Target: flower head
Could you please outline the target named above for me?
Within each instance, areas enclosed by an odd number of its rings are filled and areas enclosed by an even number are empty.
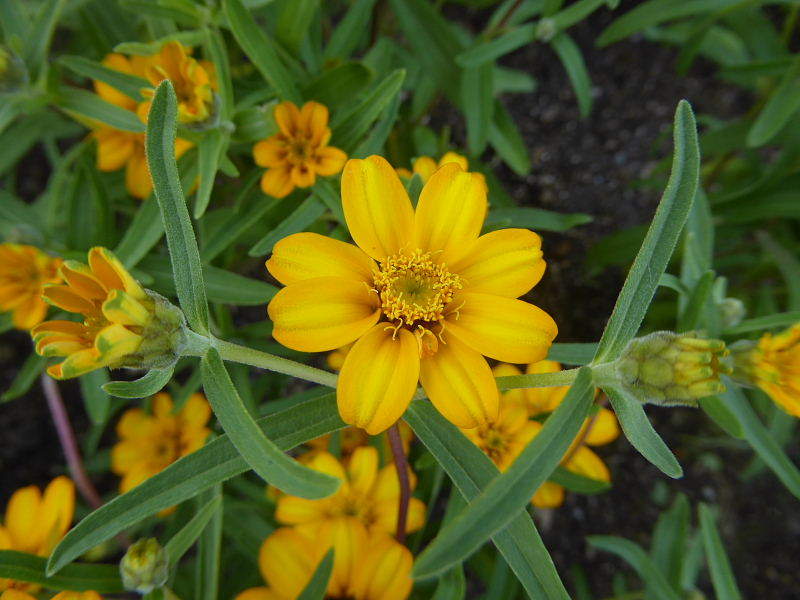
[[[120,492],[124,493],[161,471],[180,458],[202,447],[211,431],[207,426],[212,411],[202,394],[192,394],[180,410],[176,411],[171,397],[165,393],[157,393],[152,400],[152,415],[139,408],[133,408],[126,411],[116,426],[120,440],[111,451],[111,470],[121,476]]]
[[[41,298],[44,285],[60,282],[59,268],[62,260],[49,256],[34,246],[4,243],[0,245],[0,312],[11,312],[13,325],[20,330],[28,330],[40,323],[45,317],[48,306]]]
[[[778,405],[785,411],[793,416],[800,417],[800,322],[776,335],[767,332],[757,342],[739,341],[732,346],[734,369],[734,378],[759,387]]]
[[[301,528],[280,528],[270,535],[262,545],[259,557],[259,568],[268,587],[251,588],[237,595],[236,600],[295,600],[308,583],[319,563],[330,548],[334,549],[334,566],[325,597],[329,599],[374,600],[406,600],[412,588],[410,574],[413,558],[409,550],[384,533],[368,534],[363,528],[352,528],[332,524],[323,530],[314,532]]]
[[[307,102],[300,108],[291,102],[285,101],[275,106],[274,115],[279,132],[265,140],[258,142],[253,148],[254,161],[260,166],[267,168],[261,179],[261,187],[264,193],[279,198],[285,197],[297,187],[302,188],[313,186],[317,175],[324,176],[333,175],[340,172],[348,156],[340,149],[328,145],[332,132],[328,124],[329,115],[327,107],[317,102]]]
[[[331,522],[357,523],[371,531],[395,532],[400,495],[397,471],[393,463],[379,469],[379,458],[377,449],[370,446],[363,446],[356,449],[348,459],[340,461],[327,452],[316,452],[306,464],[311,468],[341,479],[343,483],[336,493],[324,499],[313,500],[287,495],[279,496],[275,516],[278,522],[287,525],[300,525],[317,528]],[[412,498],[409,506],[407,532],[412,532],[420,528],[424,522],[425,506],[419,499]],[[413,474],[410,470],[412,489],[415,482]]]
[[[155,538],[145,538],[137,541],[128,548],[120,563],[120,573],[125,589],[145,594],[163,586],[169,577],[169,561],[166,551]]]
[[[30,486],[19,489],[13,493],[6,508],[4,521],[0,527],[0,550],[13,550],[44,557],[48,556],[70,527],[73,518],[75,503],[75,491],[73,481],[62,476],[50,481],[43,494],[37,486]],[[37,591],[39,586],[0,578],[0,590],[18,590]]]
[[[412,171],[402,168],[397,169],[399,176],[410,178],[415,174],[419,174],[424,184],[426,183],[437,169],[448,163],[455,163],[461,166],[464,171],[468,171],[468,159],[464,156],[448,150],[438,161],[428,156],[421,156],[415,159],[412,163]]]
[[[423,188],[415,211],[396,172],[381,156],[347,162],[342,179],[343,209],[355,246],[313,233],[297,233],[278,242],[266,267],[285,287],[272,299],[268,311],[274,324],[273,337],[289,348],[309,352],[329,351],[355,341],[341,368],[336,394],[342,420],[376,434],[386,429],[401,417],[420,381],[437,409],[454,424],[468,429],[496,419],[498,408],[498,390],[484,355],[508,362],[526,363],[543,359],[558,330],[552,319],[541,309],[518,299],[539,281],[544,271],[539,235],[524,229],[503,229],[479,236],[487,210],[487,188],[482,175],[464,172],[458,164],[449,163],[440,168]]]
[[[182,341],[183,314],[163,298],[152,292],[146,292],[111,252],[105,248],[95,247],[88,252],[88,265],[70,260],[61,264],[60,273],[65,283],[45,286],[42,296],[47,302],[67,311],[83,315],[83,322],[60,320],[45,321],[31,330],[37,353],[47,357],[66,357],[64,361],[48,368],[48,374],[57,379],[73,378],[102,367],[116,368],[126,366],[138,368],[163,367],[177,360],[177,347]]]

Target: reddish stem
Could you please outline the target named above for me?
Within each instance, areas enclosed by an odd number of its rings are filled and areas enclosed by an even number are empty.
[[[407,520],[411,494],[411,490],[409,474],[409,465],[404,451],[401,436],[396,422],[387,432],[398,476],[400,491],[400,498],[398,507],[397,528],[395,536],[398,542],[404,543],[406,538]]]

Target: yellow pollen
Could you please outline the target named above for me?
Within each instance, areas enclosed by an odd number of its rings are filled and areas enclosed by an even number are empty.
[[[450,272],[445,266],[432,262],[430,253],[417,250],[411,254],[396,254],[383,261],[374,279],[375,288],[380,298],[382,311],[387,319],[417,330],[425,330],[443,319],[445,310],[457,291],[463,287],[458,275]],[[417,335],[422,343],[422,333]],[[430,345],[430,340],[424,340]]]

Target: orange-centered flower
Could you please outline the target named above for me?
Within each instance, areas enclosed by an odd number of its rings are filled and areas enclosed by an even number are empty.
[[[456,426],[469,428],[495,420],[498,410],[498,390],[484,355],[503,361],[521,363],[542,360],[558,330],[550,316],[535,306],[517,299],[539,281],[545,269],[538,235],[525,229],[505,229],[479,235],[487,210],[487,189],[482,175],[464,172],[458,164],[450,163],[440,168],[423,188],[415,211],[399,178],[385,158],[373,156],[363,160],[349,160],[342,177],[343,210],[356,246],[313,233],[297,233],[278,242],[266,267],[285,287],[272,300],[267,311],[274,324],[273,337],[289,348],[309,352],[329,351],[355,341],[341,368],[336,392],[342,420],[376,434],[386,429],[401,417],[420,382],[437,409]]]
[[[83,322],[60,320],[45,321],[31,330],[37,353],[47,357],[64,356],[66,360],[48,368],[48,373],[57,380],[76,377],[98,368],[122,366],[128,357],[137,352],[143,340],[142,331],[153,320],[154,302],[114,255],[106,248],[94,247],[88,253],[88,265],[72,260],[63,263],[59,271],[66,283],[62,285],[49,285],[44,288],[43,297],[46,301],[64,310],[83,315]]]
[[[0,526],[0,550],[12,550],[44,557],[48,556],[70,527],[74,515],[75,497],[74,485],[69,478],[61,476],[51,481],[43,493],[34,485],[15,490],[6,506],[5,519]],[[37,585],[0,578],[0,590],[24,590],[35,592],[41,588]]]
[[[0,312],[11,312],[13,325],[18,329],[27,330],[39,324],[45,317],[48,306],[41,298],[43,286],[62,281],[58,272],[62,259],[51,257],[35,247],[4,242],[0,247]]]
[[[332,132],[328,126],[329,115],[327,107],[317,102],[306,102],[300,110],[293,102],[285,101],[275,106],[274,117],[280,132],[258,143],[253,148],[254,159],[257,164],[268,169],[262,176],[261,187],[264,193],[279,198],[283,198],[293,191],[295,187],[304,188],[314,185],[317,175],[328,176],[340,172],[348,156],[341,150],[328,145]]]

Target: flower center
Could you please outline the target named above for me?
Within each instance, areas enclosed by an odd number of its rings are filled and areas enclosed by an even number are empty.
[[[504,455],[507,449],[507,445],[504,434],[494,429],[489,429],[484,436],[484,442],[486,450],[486,454],[496,462]]]

